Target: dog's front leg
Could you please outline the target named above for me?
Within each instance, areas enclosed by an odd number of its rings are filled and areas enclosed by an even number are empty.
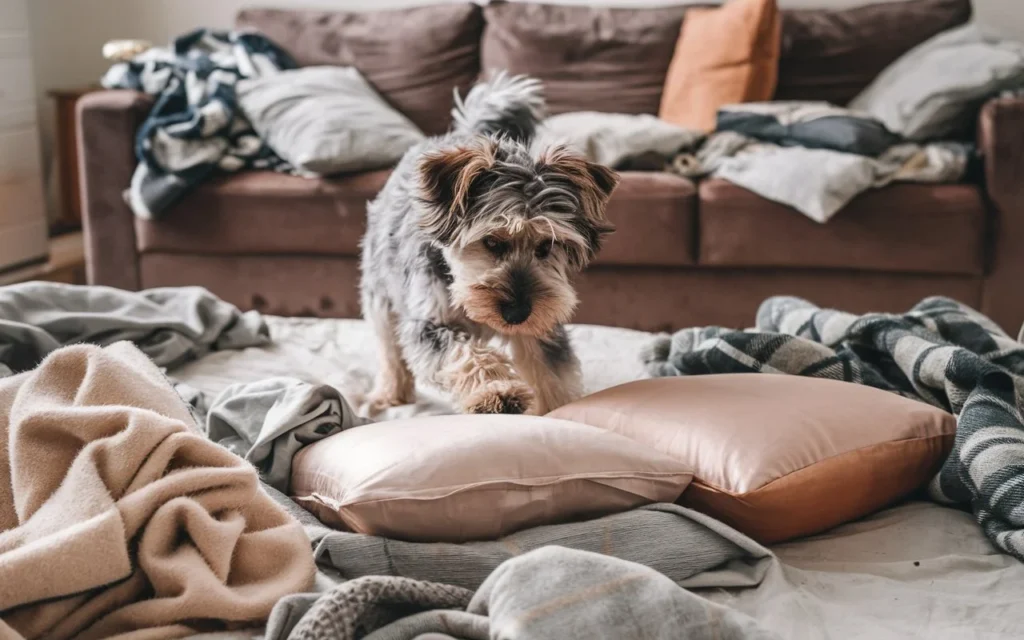
[[[532,413],[542,415],[577,399],[582,395],[582,386],[580,366],[564,327],[559,325],[549,334],[541,338],[530,336],[514,336],[510,338],[511,349],[515,368],[535,391],[536,401]]]
[[[435,385],[451,395],[459,410],[465,413],[502,413],[515,414],[529,412],[533,404],[534,395],[530,387],[516,372],[508,356],[460,328],[427,321],[408,321],[402,325],[401,338],[405,358],[417,378]]]

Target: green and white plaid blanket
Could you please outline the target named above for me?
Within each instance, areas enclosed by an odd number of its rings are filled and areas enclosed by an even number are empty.
[[[1024,345],[1014,340],[984,315],[949,298],[927,298],[904,314],[854,314],[819,308],[799,298],[776,297],[766,300],[758,311],[755,329],[743,331],[715,327],[684,329],[671,336],[659,336],[642,356],[652,376],[670,376],[731,373],[780,373],[832,379],[872,386],[942,408],[957,415],[957,431],[953,451],[929,486],[930,497],[939,502],[970,507],[988,538],[999,549],[1024,561],[1024,421],[1021,414],[1021,395],[1024,390]]]

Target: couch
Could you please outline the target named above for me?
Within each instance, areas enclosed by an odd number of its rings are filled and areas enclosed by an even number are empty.
[[[659,331],[695,325],[749,326],[761,299],[781,293],[856,312],[903,310],[928,295],[948,295],[982,310],[1014,334],[1024,317],[1024,99],[998,98],[981,106],[976,136],[984,159],[984,175],[970,183],[939,185],[900,184],[864,193],[824,225],[717,178],[695,183],[667,173],[625,172],[607,210],[617,229],[594,264],[578,280],[581,302],[576,321]],[[153,101],[140,93],[113,91],[88,94],[78,105],[89,282],[130,289],[197,284],[242,307],[288,316],[358,317],[358,254],[367,205],[389,177],[386,170],[319,180],[255,171],[212,179],[193,192],[156,222],[134,218],[122,196],[134,169],[133,135]],[[520,3],[450,4],[374,12],[250,9],[238,14],[238,26],[260,29],[291,52],[301,65],[355,64],[387,100],[430,134],[448,127],[453,88],[464,92],[483,71],[501,68],[542,78],[552,113],[586,110],[626,113],[657,113],[663,80],[688,8],[617,9]],[[970,19],[970,0],[913,0],[840,10],[784,10],[778,99],[849,101],[887,65],[919,42]]]

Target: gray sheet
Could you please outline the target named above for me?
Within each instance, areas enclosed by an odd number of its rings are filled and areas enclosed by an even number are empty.
[[[249,461],[257,468],[264,483],[286,493],[290,484],[292,458],[302,447],[342,431],[372,421],[358,416],[338,390],[326,384],[313,384],[292,378],[276,377],[256,382],[235,384],[224,390],[207,407],[205,398],[198,394],[188,398],[199,414],[209,438]]]
[[[213,350],[232,349],[261,345],[269,341],[269,333],[261,316],[255,312],[244,313],[199,287],[163,288],[132,292],[107,287],[70,285],[58,283],[30,282],[0,288],[0,376],[34,368],[47,354],[64,345],[76,343],[107,345],[124,340],[132,341],[159,366],[172,367],[197,358]]]
[[[361,636],[369,640],[487,640],[494,638],[513,640],[679,639],[702,640],[767,640],[778,637],[760,627],[751,617],[712,603],[682,588],[671,579],[646,566],[602,554],[556,546],[546,546],[505,561],[491,573],[475,593],[459,587],[405,578],[375,576],[346,582],[317,597],[304,612],[275,610],[267,629],[267,639],[287,638],[291,640],[352,640]]]

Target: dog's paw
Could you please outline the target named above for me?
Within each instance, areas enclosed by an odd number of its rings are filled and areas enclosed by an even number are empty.
[[[463,412],[478,414],[523,414],[529,412],[535,400],[533,391],[524,382],[517,380],[497,380],[486,383],[464,398],[460,403]]]
[[[393,392],[385,393],[374,391],[369,394],[359,413],[364,416],[374,418],[388,410],[395,407],[415,403],[415,394],[402,394]]]

